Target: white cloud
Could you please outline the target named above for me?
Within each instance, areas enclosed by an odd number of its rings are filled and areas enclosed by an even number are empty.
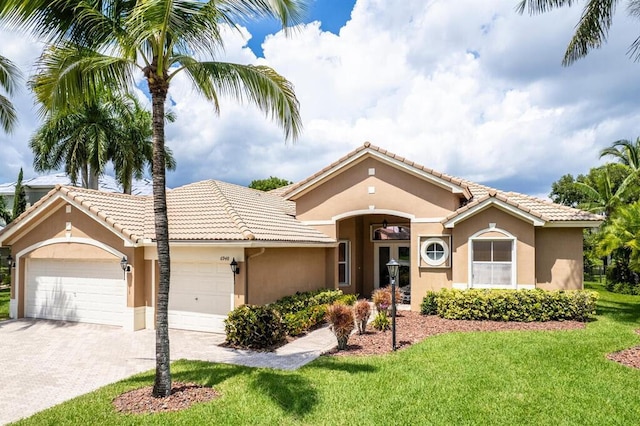
[[[637,35],[635,22],[625,17],[622,9],[616,16],[608,44],[567,69],[559,64],[581,10],[577,8],[562,9],[540,16],[519,15],[515,11],[516,2],[490,1],[358,0],[349,21],[337,35],[322,31],[318,22],[304,25],[289,39],[280,33],[268,37],[263,44],[264,58],[258,58],[246,47],[247,31],[225,33],[226,48],[219,60],[270,65],[293,82],[302,108],[304,132],[297,144],[285,144],[282,131],[255,108],[223,98],[219,118],[210,104],[193,93],[190,83],[183,75],[173,80],[170,95],[179,120],[167,126],[167,141],[178,161],[178,171],[169,175],[169,185],[175,186],[202,179],[215,178],[245,184],[253,179],[274,175],[296,181],[312,174],[367,141],[437,170],[510,189],[537,194],[548,193],[551,183],[565,173],[583,173],[598,163],[597,152],[614,140],[640,136],[640,88],[634,83],[638,67],[626,55],[627,48]],[[25,142],[36,123],[29,98],[24,93],[18,100],[22,126],[12,139],[0,134],[3,156],[1,181],[12,180],[18,164],[32,162]],[[24,59],[25,70],[38,49],[16,37],[0,46],[0,55]]]

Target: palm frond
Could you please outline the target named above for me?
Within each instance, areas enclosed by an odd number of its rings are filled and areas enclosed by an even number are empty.
[[[255,105],[280,126],[284,131],[286,139],[296,140],[302,129],[302,122],[299,112],[299,103],[295,95],[293,85],[270,67],[262,66],[244,65],[222,62],[191,62],[184,64],[184,68],[194,84],[205,97],[217,104],[218,95],[228,96],[241,102],[247,102]]]

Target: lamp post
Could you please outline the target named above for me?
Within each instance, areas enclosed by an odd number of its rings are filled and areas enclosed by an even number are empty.
[[[395,351],[396,349],[396,309],[395,286],[395,282],[398,275],[399,269],[399,264],[395,259],[391,259],[386,265],[388,269],[389,274],[391,283],[391,296],[392,318],[392,350]]]

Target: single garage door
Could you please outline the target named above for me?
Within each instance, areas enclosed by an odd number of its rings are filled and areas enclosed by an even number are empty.
[[[126,306],[126,286],[122,270],[117,260],[111,261],[60,259],[27,259],[25,317],[73,321],[123,326],[123,313]]]
[[[224,320],[233,308],[233,276],[227,263],[204,263],[172,262],[169,301],[169,328],[224,333]]]

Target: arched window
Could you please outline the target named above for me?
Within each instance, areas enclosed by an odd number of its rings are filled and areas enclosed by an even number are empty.
[[[471,287],[482,288],[515,288],[516,284],[516,265],[515,261],[516,253],[516,238],[512,235],[505,231],[494,228],[484,231],[482,231],[471,237],[469,242],[471,266],[470,277]]]

